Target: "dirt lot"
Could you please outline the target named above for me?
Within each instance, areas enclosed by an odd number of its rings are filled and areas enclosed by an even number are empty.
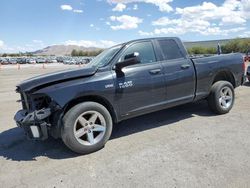
[[[20,108],[20,104],[16,103],[20,96],[14,92],[15,84],[24,79],[35,75],[58,70],[58,66],[45,69],[40,68],[10,69],[0,69],[0,76],[0,181],[1,187],[250,187],[250,84],[241,87],[236,90],[236,102],[234,107],[228,115],[216,116],[209,111],[206,102],[185,105],[136,118],[123,122],[115,126],[111,140],[106,144],[105,148],[93,154],[82,156],[77,155],[68,150],[61,141],[51,139],[44,142],[36,142],[26,140],[21,129],[17,128],[13,119],[14,113]],[[69,67],[62,66],[60,69]]]

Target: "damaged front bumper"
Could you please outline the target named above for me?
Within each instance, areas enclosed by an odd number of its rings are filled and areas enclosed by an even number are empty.
[[[48,138],[48,128],[50,125],[45,121],[51,114],[51,109],[49,108],[45,108],[40,110],[36,110],[33,112],[28,113],[28,111],[26,110],[21,110],[16,113],[14,117],[14,119],[16,122],[17,126],[23,128],[27,136],[31,139],[44,140]]]

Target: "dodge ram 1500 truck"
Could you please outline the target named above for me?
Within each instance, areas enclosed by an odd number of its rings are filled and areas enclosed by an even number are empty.
[[[235,98],[234,89],[244,83],[244,77],[245,67],[242,55],[238,54],[218,55],[191,59],[179,38],[152,38],[150,39],[140,39],[117,45],[106,50],[91,61],[86,67],[73,70],[62,71],[35,77],[24,81],[18,85],[16,90],[21,96],[22,110],[18,111],[14,118],[18,126],[24,129],[29,138],[43,140],[51,136],[55,138],[62,138],[63,142],[72,150],[79,153],[84,154],[96,151],[104,147],[111,134],[113,124],[129,118],[175,106],[200,100],[206,99],[211,110],[218,114],[224,114],[230,111],[233,106]]]

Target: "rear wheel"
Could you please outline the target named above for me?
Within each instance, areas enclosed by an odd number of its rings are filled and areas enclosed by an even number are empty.
[[[211,90],[210,94],[208,98],[208,102],[210,109],[214,112],[218,114],[223,114],[227,113],[232,109],[234,102],[235,96],[234,92],[234,88],[230,82],[224,81],[219,81],[215,83],[214,83]]]
[[[105,144],[108,140],[111,134],[112,130],[112,119],[109,112],[105,107],[100,104],[93,102],[85,102],[75,106],[66,113],[63,119],[62,138],[66,146],[68,146],[72,150],[78,153],[85,154],[93,152],[103,148]]]

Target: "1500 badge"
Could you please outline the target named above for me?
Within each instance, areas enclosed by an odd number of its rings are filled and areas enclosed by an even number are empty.
[[[119,83],[119,88],[121,89],[131,87],[133,86],[133,82],[131,81],[127,81],[125,82]]]

